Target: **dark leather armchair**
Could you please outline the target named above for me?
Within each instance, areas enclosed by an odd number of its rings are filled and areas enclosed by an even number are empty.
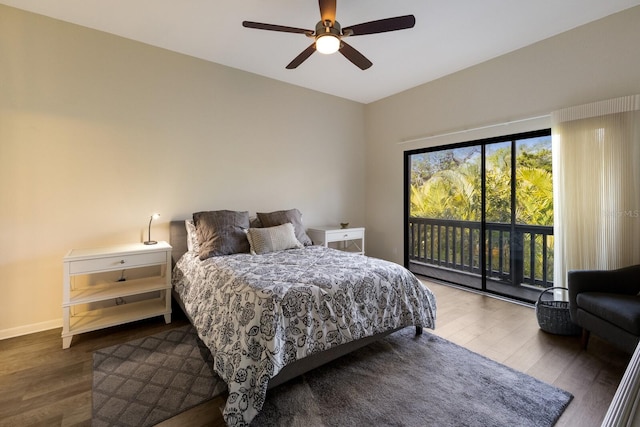
[[[640,273],[640,264],[614,270],[591,270],[569,271],[568,276],[569,308],[572,322],[583,328],[583,347],[587,346],[590,332],[610,342],[622,350],[633,353],[640,339]]]

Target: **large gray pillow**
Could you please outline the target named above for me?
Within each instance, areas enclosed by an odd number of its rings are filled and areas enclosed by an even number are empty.
[[[237,253],[248,253],[250,249],[245,230],[249,229],[249,213],[236,211],[224,210],[210,211],[198,212],[193,214],[193,219],[198,238],[199,246],[199,258],[202,260],[215,256],[227,255]]]
[[[305,229],[302,222],[302,215],[298,209],[291,209],[289,210],[284,210],[267,213],[257,213],[257,216],[263,227],[271,227],[281,225],[287,223],[292,223],[294,227],[296,237],[303,245],[308,246],[313,244],[311,240],[306,233]]]

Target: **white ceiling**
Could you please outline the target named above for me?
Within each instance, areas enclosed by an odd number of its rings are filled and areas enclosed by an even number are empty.
[[[242,28],[241,21],[246,20],[312,29],[320,19],[317,0],[15,0],[0,0],[0,3],[117,35],[311,89],[363,103],[369,103],[501,55],[603,17],[640,4],[639,0],[338,0],[336,20],[344,27],[368,21],[409,14],[416,16],[416,25],[413,29],[350,38],[348,42],[374,63],[370,69],[362,71],[338,53],[330,56],[315,53],[296,70],[286,70],[285,66],[313,41],[303,35]]]

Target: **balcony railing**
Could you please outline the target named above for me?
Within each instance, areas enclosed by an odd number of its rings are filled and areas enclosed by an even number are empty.
[[[544,288],[553,286],[553,226],[517,225],[497,223],[486,223],[485,230],[486,270],[487,278],[514,285],[525,285]],[[481,222],[410,217],[409,222],[409,260],[415,262],[457,271],[472,275],[480,275],[482,271],[480,249]]]

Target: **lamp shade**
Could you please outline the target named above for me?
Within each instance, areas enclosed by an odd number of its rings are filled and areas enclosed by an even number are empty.
[[[330,34],[324,34],[317,37],[316,42],[316,50],[321,53],[326,54],[330,54],[334,53],[338,51],[340,47],[340,39],[334,35],[329,33]]]

